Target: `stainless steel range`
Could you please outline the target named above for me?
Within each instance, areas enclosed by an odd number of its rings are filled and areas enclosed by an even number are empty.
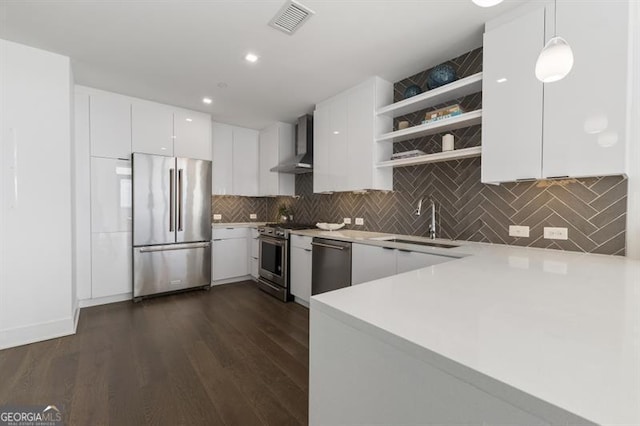
[[[259,236],[259,272],[258,287],[264,291],[285,302],[291,299],[289,283],[289,238],[291,230],[312,229],[314,225],[285,223],[272,223],[258,228]]]

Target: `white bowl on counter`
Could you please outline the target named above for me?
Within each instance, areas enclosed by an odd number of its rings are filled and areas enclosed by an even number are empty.
[[[346,225],[343,223],[316,223],[316,226],[320,229],[328,231],[332,231],[340,229],[344,227]]]

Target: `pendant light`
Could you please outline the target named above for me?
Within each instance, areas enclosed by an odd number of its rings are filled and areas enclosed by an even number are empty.
[[[496,5],[502,2],[504,0],[472,0],[475,4],[481,7],[491,7]]]
[[[557,35],[557,0],[555,0],[554,7],[554,36],[546,44],[540,53],[535,66],[535,75],[542,83],[549,83],[559,81],[568,75],[572,68],[574,63],[574,58],[572,50],[567,41]]]

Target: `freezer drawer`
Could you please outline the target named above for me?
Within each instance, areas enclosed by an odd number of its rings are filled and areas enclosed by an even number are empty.
[[[180,244],[140,247],[134,247],[133,252],[133,294],[134,298],[196,287],[211,285],[211,246],[210,242],[198,243]]]

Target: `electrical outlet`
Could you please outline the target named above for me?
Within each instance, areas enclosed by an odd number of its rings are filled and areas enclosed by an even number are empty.
[[[344,218],[343,221],[343,223],[349,225],[347,224],[351,224],[351,218]]]
[[[567,240],[568,238],[568,229],[564,227],[544,227],[544,239]]]
[[[249,218],[253,220],[257,219],[257,214],[253,213],[252,212],[249,216]]]
[[[521,237],[528,238],[530,235],[530,230],[529,226],[524,226],[510,225],[509,228],[509,235],[513,237]]]
[[[222,219],[222,215],[220,214],[214,214],[213,217],[214,220],[220,220]]]
[[[364,225],[364,219],[362,218],[356,218],[355,220],[355,224],[358,225]]]

